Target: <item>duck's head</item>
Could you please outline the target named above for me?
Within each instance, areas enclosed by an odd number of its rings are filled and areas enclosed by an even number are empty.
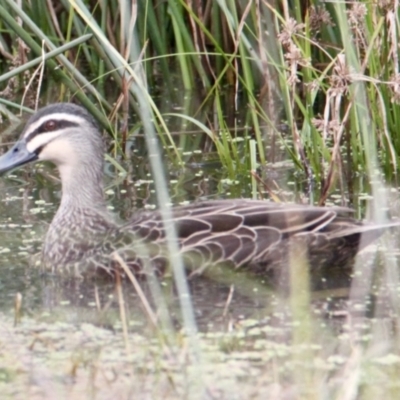
[[[86,110],[79,106],[69,103],[60,103],[47,106],[41,109],[28,120],[20,138],[9,151],[0,157],[0,174],[28,163],[41,160],[53,162],[59,169],[62,174],[76,167],[81,168],[88,166],[101,169],[103,157],[103,145],[96,122]]]

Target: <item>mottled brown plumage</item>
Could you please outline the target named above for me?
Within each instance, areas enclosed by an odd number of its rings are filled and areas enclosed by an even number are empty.
[[[121,226],[117,225],[107,211],[103,197],[102,174],[103,159],[101,138],[96,124],[90,115],[82,108],[71,104],[55,104],[43,108],[28,121],[20,139],[9,152],[0,158],[0,172],[37,160],[49,160],[55,163],[60,172],[63,192],[61,204],[50,226],[43,245],[43,265],[54,271],[67,271],[76,275],[105,271],[111,274],[116,266],[112,252],[117,252],[135,272],[142,273],[149,261],[158,272],[165,272],[168,256],[166,250],[163,220],[159,212],[140,211],[129,221]],[[349,272],[358,251],[380,235],[383,229],[396,223],[381,226],[365,225],[351,217],[351,210],[343,208],[328,208],[274,203],[263,201],[236,199],[198,202],[187,206],[174,207],[173,214],[179,247],[190,274],[201,273],[218,264],[263,275],[279,275],[281,270],[287,266],[290,243],[294,241],[302,243],[302,252],[308,258],[312,274],[333,269]]]

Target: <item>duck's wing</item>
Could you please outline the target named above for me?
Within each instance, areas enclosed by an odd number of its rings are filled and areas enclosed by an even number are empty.
[[[264,201],[244,200],[219,200],[194,203],[190,205],[173,208],[172,216],[176,231],[179,244],[184,254],[189,254],[196,259],[198,264],[207,264],[223,262],[230,262],[236,267],[251,263],[267,263],[272,259],[278,258],[285,249],[279,247],[284,245],[290,237],[307,234],[314,238],[322,234],[325,240],[329,240],[330,228],[338,218],[347,222],[348,226],[343,225],[342,235],[349,226],[354,228],[362,226],[359,222],[349,217],[351,210],[344,208],[333,208],[315,207],[272,203]],[[141,240],[154,245],[165,243],[165,236],[164,225],[160,212],[140,212],[123,228],[134,233]],[[340,236],[338,223],[333,230],[335,235]]]

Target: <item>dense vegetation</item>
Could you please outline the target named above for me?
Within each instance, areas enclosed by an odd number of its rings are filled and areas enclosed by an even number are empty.
[[[148,146],[154,146],[153,136],[158,133],[161,143],[170,149],[177,163],[182,162],[182,155],[169,129],[168,118],[179,119],[186,128],[207,135],[230,177],[269,162],[266,143],[272,135],[278,136],[296,166],[309,181],[316,182],[321,205],[336,186],[351,185],[354,174],[363,174],[373,179],[372,194],[378,193],[380,170],[391,180],[396,180],[400,151],[400,137],[396,131],[400,125],[399,12],[397,1],[324,2],[317,0],[266,1],[218,0],[189,1],[185,0],[118,0],[62,0],[58,1],[38,0],[0,0],[0,111],[12,119],[11,111],[17,115],[20,105],[34,109],[37,103],[73,100],[83,104],[115,138],[115,154],[123,151],[126,140],[139,127],[146,137]],[[377,346],[385,333],[379,332],[364,341],[360,328],[338,338],[331,331],[325,344],[312,348],[313,338],[321,332],[318,320],[309,313],[309,292],[300,290],[290,298],[294,321],[292,334],[294,351],[290,353],[291,368],[285,371],[278,357],[271,356],[273,361],[265,366],[267,377],[272,369],[278,383],[288,382],[297,388],[292,392],[312,399],[325,392],[320,388],[329,382],[329,396],[346,399],[365,393],[365,399],[376,395],[398,398],[398,355],[394,362],[390,356],[398,351],[398,315],[394,319],[394,334],[385,336],[387,347],[383,350]],[[158,97],[177,90],[184,96],[197,96],[196,108],[178,112],[162,109]],[[329,371],[317,369],[318,357],[342,357]],[[368,369],[385,383],[380,390],[369,386]],[[163,193],[161,166],[153,164],[153,170],[158,190]],[[368,351],[384,361],[385,371],[368,356]],[[254,181],[257,186],[261,179],[254,174]],[[391,300],[399,297],[397,288]],[[139,122],[132,124],[131,115]]]
[[[399,116],[398,51],[398,14],[390,1],[343,3],[293,0],[280,2],[208,1],[197,2],[173,1],[69,1],[51,2],[40,0],[34,2],[22,1],[22,7],[12,0],[0,0],[2,65],[2,104],[15,100],[17,94],[25,94],[24,103],[29,106],[48,92],[47,77],[52,76],[60,84],[50,98],[59,101],[75,98],[89,109],[107,129],[111,129],[116,118],[121,122],[121,141],[128,135],[128,117],[136,110],[142,120],[145,106],[145,114],[153,116],[160,134],[168,134],[165,116],[149,96],[153,94],[160,83],[169,90],[178,87],[188,91],[195,90],[199,100],[197,109],[189,115],[181,113],[180,117],[208,134],[213,140],[224,165],[234,170],[233,160],[237,160],[237,145],[231,139],[239,135],[257,141],[253,147],[258,162],[267,162],[263,139],[275,132],[281,135],[282,122],[287,132],[283,139],[297,165],[320,184],[322,203],[332,186],[336,171],[344,169],[352,172],[373,171],[378,151],[385,171],[392,176],[396,174],[400,143],[396,130]],[[235,117],[244,107],[246,111],[240,127]]]

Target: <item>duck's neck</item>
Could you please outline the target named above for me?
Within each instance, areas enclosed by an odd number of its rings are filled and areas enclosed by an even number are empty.
[[[60,206],[60,209],[71,209],[75,208],[82,209],[97,209],[100,211],[106,211],[106,207],[103,190],[103,175],[102,164],[97,163],[82,162],[77,165],[60,165],[59,168],[62,185],[62,198]]]

